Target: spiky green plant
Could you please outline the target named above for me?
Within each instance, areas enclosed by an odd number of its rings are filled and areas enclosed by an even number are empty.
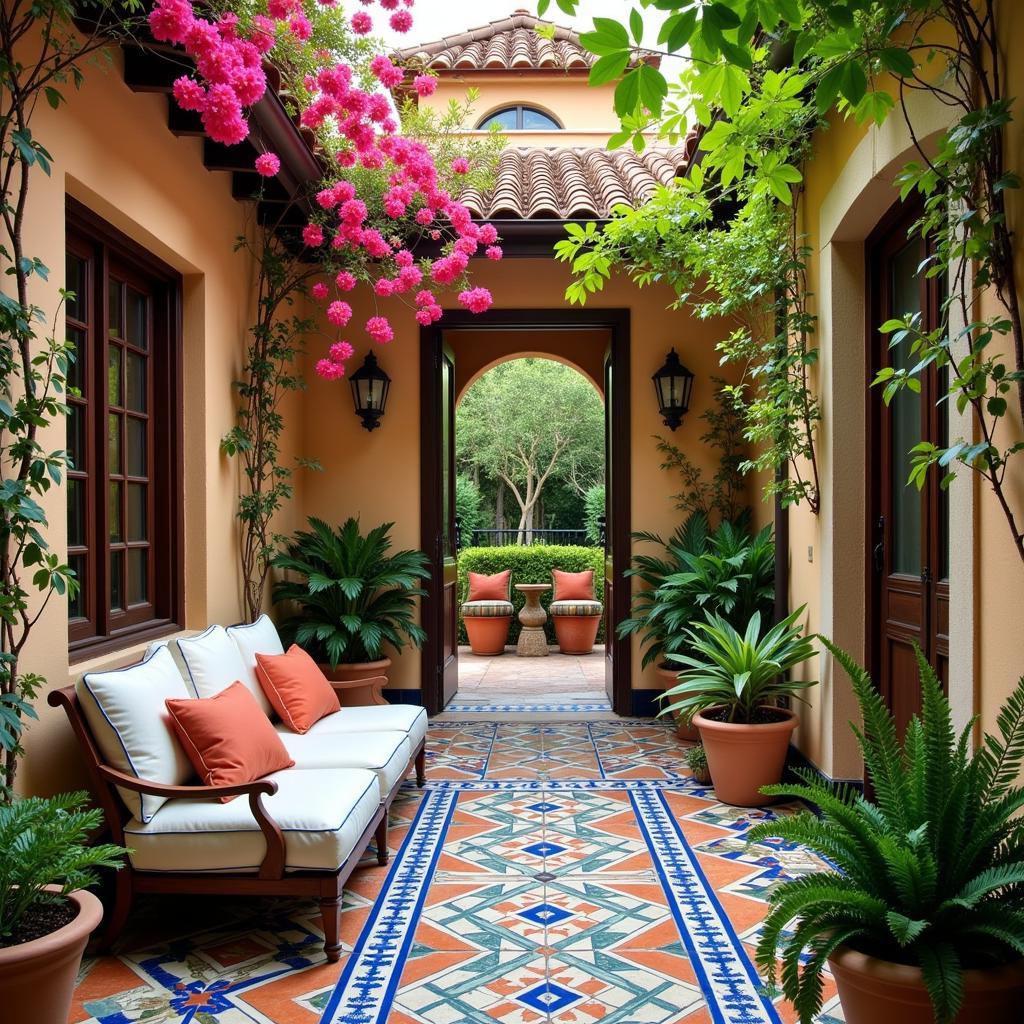
[[[303,647],[317,660],[332,665],[372,661],[383,658],[385,643],[399,651],[406,642],[420,648],[427,635],[414,620],[415,598],[426,593],[418,584],[430,574],[426,557],[419,551],[403,550],[389,556],[391,523],[383,524],[362,535],[358,518],[350,518],[336,530],[318,518],[309,518],[309,531],[299,531],[286,551],[275,557],[273,567],[291,574],[274,585],[274,601],[299,608],[281,624],[282,637]]]
[[[852,787],[825,785],[813,772],[796,770],[803,782],[765,787],[764,793],[808,800],[820,809],[820,817],[809,812],[764,823],[747,834],[751,844],[773,836],[805,845],[829,859],[837,869],[785,882],[775,888],[757,951],[758,963],[773,984],[780,975],[782,988],[806,1024],[815,1018],[822,1004],[822,971],[829,957],[843,944],[880,959],[920,967],[939,1024],[951,1023],[963,1002],[963,970],[1009,963],[1024,955],[1024,821],[1017,814],[1024,806],[1024,788],[1019,783],[1024,756],[1024,677],[1020,681],[997,718],[998,735],[988,735],[972,755],[970,751],[974,720],[956,734],[949,703],[934,672],[918,651],[923,711],[909,723],[901,743],[893,717],[868,675],[848,654],[822,640],[852,679],[864,726],[853,726],[875,794],[870,801]],[[781,972],[775,972],[781,947]]]
[[[798,623],[805,611],[802,607],[761,635],[761,612],[754,612],[742,634],[722,616],[710,614],[706,623],[696,623],[686,633],[691,654],[670,653],[667,660],[684,667],[679,676],[680,683],[664,692],[666,705],[658,714],[677,713],[688,723],[696,713],[716,708],[723,709],[725,721],[740,723],[756,722],[763,708],[775,706],[781,697],[801,699],[799,692],[817,684],[816,680],[787,679],[788,671],[816,654],[812,639],[804,635]],[[680,698],[670,705],[671,697]]]
[[[97,868],[120,868],[125,849],[111,844],[90,845],[90,838],[102,824],[102,811],[88,808],[88,793],[74,792],[47,798],[22,798],[8,805],[0,804],[0,947],[4,946],[33,908],[61,901],[70,892],[95,884]],[[48,891],[46,886],[56,886],[56,891]]]

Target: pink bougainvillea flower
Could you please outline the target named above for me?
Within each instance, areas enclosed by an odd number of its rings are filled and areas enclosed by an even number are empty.
[[[424,207],[417,211],[415,218],[416,222],[423,226],[429,225],[434,219],[434,212],[428,207]]]
[[[435,304],[436,300],[434,294],[428,290],[422,290],[416,294],[414,301],[417,306],[429,306]]]
[[[373,340],[381,344],[385,344],[393,340],[394,336],[394,332],[388,319],[382,316],[374,316],[369,319],[366,324],[366,332]]]
[[[366,11],[358,11],[351,17],[351,25],[354,32],[359,35],[368,35],[373,29],[373,22],[371,17]]]
[[[326,380],[331,381],[337,380],[345,376],[345,365],[330,358],[322,358],[316,364],[315,371],[317,375]]]
[[[484,224],[479,229],[479,239],[483,244],[488,245],[492,244],[497,241],[498,235],[497,231],[493,224]]]
[[[491,293],[488,289],[482,287],[478,287],[471,290],[466,290],[460,293],[458,297],[460,303],[470,311],[476,314],[482,313],[489,309],[493,301]]]
[[[173,82],[173,94],[176,101],[183,110],[194,111],[200,111],[205,108],[206,100],[206,91],[201,84],[186,76],[182,76]]]
[[[503,256],[503,251],[501,247],[496,245],[487,246],[486,252],[486,256],[489,260],[500,261]]]
[[[389,20],[391,28],[397,32],[403,33],[407,32],[411,29],[413,22],[412,15],[406,10],[398,10],[393,14]]]
[[[332,344],[329,349],[329,355],[332,360],[336,362],[343,363],[350,359],[354,353],[353,346],[347,341],[343,340]]]
[[[351,319],[352,315],[352,308],[348,303],[340,300],[335,300],[328,305],[326,314],[328,320],[336,326],[343,327],[347,325]]]
[[[293,36],[300,41],[307,41],[312,35],[312,26],[309,20],[304,13],[299,12],[293,15],[289,21],[289,27]]]
[[[467,174],[470,168],[469,161],[464,157],[456,157],[451,164],[452,171],[458,174]]]
[[[429,97],[435,92],[437,83],[436,78],[430,75],[417,75],[414,79],[413,84],[415,90],[420,97]]]
[[[321,246],[324,241],[324,236],[322,227],[316,223],[309,223],[303,229],[302,236],[304,244],[309,247],[313,248]]]
[[[340,271],[337,275],[335,280],[338,288],[343,291],[350,291],[354,289],[357,282],[355,277],[350,271]]]
[[[151,11],[148,19],[151,33],[156,40],[179,45],[183,43],[194,22],[194,17],[191,5],[187,0],[161,0]]]
[[[322,282],[316,282],[311,289],[311,293],[314,298],[321,301],[327,298],[329,291],[327,286]]]
[[[401,70],[394,65],[389,58],[381,54],[373,58],[370,64],[370,70],[379,81],[387,88],[393,88],[401,82],[404,76]]]
[[[395,293],[395,285],[393,281],[387,278],[380,278],[375,282],[374,287],[375,294],[380,297],[388,297]]]
[[[264,152],[257,157],[255,161],[255,168],[258,173],[265,177],[271,177],[275,176],[280,172],[281,164],[279,157],[275,154],[270,152]]]

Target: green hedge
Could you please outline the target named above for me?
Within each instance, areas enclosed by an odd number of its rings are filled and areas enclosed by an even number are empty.
[[[517,615],[524,602],[524,596],[514,589],[516,583],[550,583],[552,568],[574,573],[594,569],[595,596],[603,601],[604,587],[604,551],[600,548],[579,546],[535,545],[525,546],[511,545],[496,547],[478,547],[463,549],[458,556],[458,574],[459,606],[466,600],[468,589],[468,575],[469,571],[491,575],[511,568],[512,598],[514,609],[509,642],[513,644],[518,640],[520,628]],[[555,642],[553,625],[549,617],[545,630],[550,644]],[[459,621],[459,643],[468,643],[461,615]],[[549,591],[541,596],[541,604],[547,609],[553,594]],[[604,621],[603,616],[597,639],[604,642]]]

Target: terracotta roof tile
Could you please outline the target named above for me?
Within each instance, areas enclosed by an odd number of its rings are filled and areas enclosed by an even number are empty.
[[[501,154],[493,188],[487,194],[471,191],[461,198],[477,217],[485,219],[606,219],[617,204],[636,206],[648,199],[658,184],[668,184],[689,164],[690,148],[684,145],[666,149],[650,149],[640,154],[624,149],[611,151],[594,147],[562,148],[510,147]]]
[[[539,25],[549,24],[521,9],[508,17],[443,39],[402,49],[397,53],[404,63],[420,63],[435,71],[524,70],[588,70],[597,58],[582,47],[577,33],[570,29],[554,26],[554,39],[549,40],[538,35],[534,29]]]

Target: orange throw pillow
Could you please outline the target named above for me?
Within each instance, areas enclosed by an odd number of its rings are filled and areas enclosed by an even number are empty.
[[[504,572],[488,575],[469,572],[469,594],[466,601],[509,601],[511,570],[505,570]]]
[[[305,733],[318,721],[328,715],[340,710],[340,703],[334,690],[312,657],[294,643],[284,655],[256,654],[256,674],[264,693],[285,725],[294,732]]]
[[[588,600],[594,600],[594,573],[592,569],[581,572],[566,572],[553,568],[552,573],[554,588],[553,601]]]
[[[294,765],[281,740],[250,690],[239,680],[214,696],[197,699],[166,699],[165,703],[175,730],[189,759],[206,786],[234,785],[252,781]],[[224,803],[235,797],[222,797]]]

